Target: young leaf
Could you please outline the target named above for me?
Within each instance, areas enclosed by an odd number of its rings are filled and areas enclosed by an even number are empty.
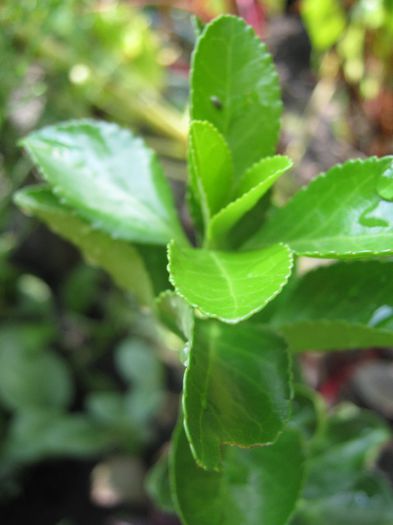
[[[248,212],[252,209],[265,194],[279,177],[288,170],[292,166],[292,162],[288,157],[282,156],[276,156],[263,159],[249,168],[243,176],[241,177],[237,186],[236,199],[222,209],[214,216],[209,224],[208,233],[208,238],[211,244],[220,246],[225,243],[225,237],[230,231],[233,226]]]
[[[177,217],[170,189],[155,154],[130,132],[115,125],[97,121],[82,120],[68,122],[45,128],[28,136],[22,143],[55,193],[81,217],[87,220],[93,226],[108,233],[115,238],[150,244],[165,244],[172,239],[182,240],[183,236]]]
[[[292,269],[292,256],[290,250],[284,245],[277,244],[261,250],[237,253],[214,251],[200,249],[184,248],[172,241],[168,251],[170,278],[177,292],[193,306],[198,308],[205,314],[229,323],[236,323],[249,317],[261,309],[280,292],[287,281]]]
[[[328,350],[377,346],[387,347],[393,345],[393,263],[389,262],[369,261],[368,262],[339,263],[326,267],[322,267],[308,273],[297,282],[287,295],[286,300],[281,303],[272,320],[273,325],[282,332],[289,342],[291,349],[296,351],[311,350]]]
[[[347,258],[370,255],[388,255],[393,253],[393,202],[381,198],[377,188],[379,180],[392,165],[393,157],[373,158],[365,160],[354,160],[333,168],[316,178],[305,188],[299,191],[287,205],[277,210],[254,236],[246,244],[246,248],[256,248],[275,242],[285,242],[298,254],[313,257]]]
[[[282,434],[274,445],[245,450],[234,447],[226,448],[223,472],[207,471],[197,466],[194,460],[182,425],[178,425],[172,445],[170,463],[172,492],[178,512],[184,525],[285,525],[293,512],[301,489],[304,472],[304,454],[299,435],[296,431],[288,431]]]
[[[197,321],[192,344],[189,364],[185,375],[183,403],[184,423],[193,454],[198,464],[210,470],[219,470],[221,466],[223,444],[247,447],[273,443],[289,416],[289,402],[291,395],[290,378],[290,362],[285,343],[272,332],[252,324],[226,325],[213,321]]]
[[[192,191],[196,200],[200,206],[205,225],[207,225],[211,216],[216,213],[229,202],[231,195],[233,184],[233,168],[231,156],[229,149],[222,136],[209,122],[193,121],[190,127],[189,142],[189,162],[191,191]]]
[[[240,176],[249,166],[263,157],[274,153],[278,138],[281,109],[280,91],[277,75],[270,54],[251,28],[242,19],[227,15],[218,18],[206,26],[198,42],[193,56],[191,76],[191,115],[193,120],[206,120],[212,123],[224,137],[228,143],[232,152],[236,175]]]
[[[248,249],[253,249],[276,242],[286,242],[296,254],[317,257],[346,258],[375,255],[386,255],[393,254],[393,201],[383,199],[378,192],[379,180],[392,165],[393,157],[385,157],[351,161],[333,168],[313,181],[308,186],[297,193],[287,205],[277,210],[253,237],[244,245]]]
[[[153,300],[150,278],[146,272],[143,262],[137,250],[124,241],[114,239],[105,233],[93,229],[84,221],[76,217],[72,210],[60,203],[47,187],[43,186],[26,187],[15,194],[15,201],[22,209],[43,221],[54,231],[74,244],[81,250],[83,255],[91,264],[99,266],[108,272],[117,285],[133,293],[142,304],[149,305]]]

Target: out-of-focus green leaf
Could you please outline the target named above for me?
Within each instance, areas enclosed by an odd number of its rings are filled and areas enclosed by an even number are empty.
[[[305,440],[309,445],[313,440],[317,439],[324,428],[327,415],[327,407],[321,395],[312,389],[302,384],[294,384],[294,397],[291,404],[292,410],[289,426],[295,428],[303,434]]]
[[[36,462],[46,458],[59,457],[87,457],[96,455],[108,449],[113,443],[113,437],[102,431],[93,423],[88,420],[85,416],[77,414],[64,414],[53,411],[43,410],[30,410],[26,412],[22,412],[14,416],[10,426],[8,435],[2,452],[7,461],[22,462]]]
[[[326,50],[336,43],[343,34],[346,26],[346,22],[345,13],[340,0],[301,0],[301,13],[313,46],[317,50],[322,51]]]
[[[113,443],[128,450],[135,450],[142,443],[146,442],[151,436],[151,430],[139,420],[135,419],[135,415],[131,409],[129,401],[132,397],[133,393],[122,394],[117,392],[107,391],[90,392],[86,400],[86,406],[90,420],[97,425],[97,432],[101,432],[113,438]]]
[[[233,326],[224,325],[214,321],[196,321],[190,355],[190,359],[185,376],[183,401],[184,423],[194,457],[198,464],[210,470],[220,470],[224,444],[246,447],[273,443],[289,417],[289,402],[291,395],[291,385],[290,362],[285,343],[273,333],[256,325],[246,323]]]
[[[70,273],[62,287],[62,301],[66,308],[74,312],[83,313],[87,311],[91,307],[99,292],[99,286],[101,274],[96,269],[81,263]]]
[[[171,482],[176,508],[183,522],[188,525],[260,525],[264,523],[271,525],[285,525],[295,508],[302,485],[304,470],[304,454],[298,433],[294,431],[284,432],[273,446],[259,447],[246,450],[232,447],[226,449],[222,472],[207,471],[197,466],[191,453],[183,428],[180,424],[172,443],[171,462]]]
[[[132,389],[126,400],[127,405],[127,409],[134,422],[142,424],[150,420],[157,412],[162,405],[164,394],[164,382],[163,369],[161,364],[153,353],[153,349],[144,342],[139,340],[129,339],[124,341],[117,347],[115,357],[117,368],[119,372],[126,380],[131,382]]]
[[[15,196],[15,201],[22,209],[43,221],[53,230],[77,246],[89,263],[101,267],[106,270],[118,285],[134,294],[142,304],[150,304],[153,296],[150,279],[138,251],[131,245],[124,241],[114,239],[105,233],[94,229],[86,222],[77,217],[73,212],[56,198],[47,187],[33,186],[19,191]]]
[[[279,244],[260,250],[239,253],[207,250],[182,247],[175,243],[170,243],[168,253],[170,278],[177,292],[193,306],[198,308],[206,315],[218,318],[224,322],[235,323],[244,320],[260,310],[281,291],[288,279],[292,268],[292,255],[286,246]]]
[[[29,323],[25,322],[21,323],[13,323],[9,322],[1,326],[0,333],[0,350],[12,352],[12,348],[22,348],[27,352],[34,352],[38,350],[45,349],[54,338],[55,334],[54,328],[48,324],[44,323]]]
[[[25,410],[37,408],[58,408],[67,406],[71,400],[72,394],[72,384],[70,374],[65,362],[58,356],[45,349],[39,348],[32,349],[27,346],[16,346],[9,344],[0,347],[0,401],[8,408],[12,410]]]
[[[148,475],[146,482],[146,487],[149,494],[158,507],[166,512],[175,513],[175,507],[171,492],[169,476],[169,457],[168,453],[164,453],[151,470]]]
[[[383,347],[390,346],[393,342],[393,264],[389,262],[367,261],[368,262],[339,263],[311,271],[298,280],[288,293],[285,301],[281,301],[271,321],[276,328],[285,335],[292,350],[297,351],[312,350],[341,350],[345,348],[367,348],[371,346]]]
[[[284,242],[299,255],[307,255],[313,257],[342,258],[352,258],[379,255],[388,255],[393,253],[393,202],[380,195],[379,180],[383,178],[386,171],[390,172],[393,160],[392,156],[380,158],[372,157],[366,160],[349,161],[342,165],[338,165],[316,178],[306,187],[301,190],[284,206],[276,210],[256,234],[244,245],[248,249],[253,249],[279,242]]]
[[[370,412],[362,411],[352,405],[344,405],[336,410],[329,418],[324,432],[312,444],[311,455],[308,461],[308,473],[303,495],[292,525],[327,525],[331,523],[347,525],[349,514],[351,521],[364,525],[390,525],[393,508],[393,492],[381,475],[370,470],[381,447],[390,438],[390,432],[384,422]]]
[[[240,176],[248,167],[263,157],[274,154],[278,138],[281,109],[280,91],[277,74],[266,47],[255,34],[252,28],[241,19],[227,15],[218,18],[205,27],[197,43],[193,57],[191,77],[191,117],[195,120],[206,120],[212,123],[227,141],[233,156],[236,176]]]
[[[382,445],[390,439],[390,433],[386,424],[374,414],[365,410],[361,410],[353,405],[342,405],[329,419],[325,431],[318,440],[314,442],[312,453],[312,461],[309,462],[307,483],[305,489],[305,497],[312,498],[316,496],[334,494],[351,486],[353,479],[353,475],[360,473],[365,467],[373,463]]]
[[[332,525],[348,525],[349,521],[358,525],[391,525],[393,512],[393,496],[390,484],[380,473],[373,472],[353,477],[352,486],[348,489],[325,497],[321,493],[321,497],[310,500],[304,500],[300,502],[296,515],[290,525]]]
[[[178,220],[171,192],[155,154],[147,148],[141,139],[134,136],[131,132],[116,125],[98,121],[83,120],[68,122],[45,128],[31,134],[23,140],[23,144],[42,175],[51,186],[54,192],[81,217],[88,221],[95,228],[104,231],[112,237],[137,242],[151,244],[165,244],[172,239],[184,240],[184,236]]]

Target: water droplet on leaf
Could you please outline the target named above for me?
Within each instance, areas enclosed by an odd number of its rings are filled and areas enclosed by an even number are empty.
[[[384,200],[393,201],[393,163],[391,163],[387,169],[385,169],[379,178],[377,184],[377,191],[380,197],[382,197]]]
[[[388,323],[393,317],[393,308],[388,305],[382,305],[376,309],[373,313],[371,318],[368,324],[374,327],[382,327]]]

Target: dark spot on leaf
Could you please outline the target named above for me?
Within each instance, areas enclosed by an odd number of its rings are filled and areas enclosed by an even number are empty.
[[[221,110],[223,107],[222,101],[216,96],[212,96],[211,95],[210,100],[212,104],[216,109]]]

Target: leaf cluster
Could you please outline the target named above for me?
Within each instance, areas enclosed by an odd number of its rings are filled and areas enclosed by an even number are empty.
[[[188,202],[198,246],[191,246],[177,214],[172,193],[155,154],[136,135],[115,125],[88,120],[69,122],[45,128],[28,136],[22,142],[47,184],[18,191],[15,202],[79,247],[88,259],[105,269],[123,287],[137,295],[142,304],[155,309],[158,317],[186,343],[183,358],[186,366],[181,414],[173,439],[169,466],[171,491],[175,508],[186,525],[258,524],[283,525],[288,522],[301,498],[306,462],[332,461],[318,449],[304,443],[304,434],[294,418],[292,353],[316,348],[320,350],[387,345],[391,340],[392,306],[389,291],[391,264],[370,259],[393,255],[393,157],[351,161],[323,173],[279,209],[273,205],[271,187],[291,166],[290,158],[275,154],[279,133],[281,103],[278,77],[269,53],[250,27],[237,17],[222,16],[203,28],[193,54],[191,81],[191,117],[188,153]],[[295,270],[299,255],[340,261],[299,278]],[[316,509],[298,514],[299,523],[307,523],[310,515],[324,514],[323,505],[329,507],[321,478],[321,492],[313,499],[305,488],[304,500]],[[166,262],[162,254],[166,245],[168,253],[168,275],[156,280]],[[358,479],[373,490],[380,482]],[[364,464],[355,457],[356,476]],[[167,287],[155,303],[152,297]],[[331,446],[328,437],[321,447]]]

